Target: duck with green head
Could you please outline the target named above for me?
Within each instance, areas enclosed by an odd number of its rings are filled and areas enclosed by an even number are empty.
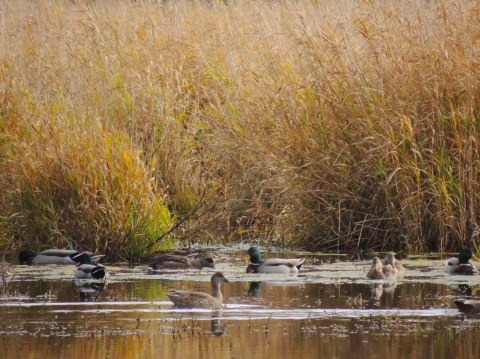
[[[99,264],[93,263],[91,258],[88,254],[84,253],[78,258],[77,268],[74,273],[74,277],[77,279],[85,279],[90,280],[103,281],[107,279],[107,270],[103,265]]]
[[[250,263],[245,271],[248,273],[259,273],[282,274],[296,274],[303,264],[306,258],[287,259],[279,258],[270,258],[263,260],[261,259],[261,255],[257,247],[250,247],[247,256],[244,258],[246,259],[250,258]]]
[[[458,258],[451,258],[446,260],[445,265],[445,272],[449,274],[470,275],[476,275],[479,273],[472,261],[472,259],[476,261],[480,261],[473,253],[470,249],[465,248],[460,251]]]
[[[30,250],[22,250],[19,254],[19,260],[20,264],[68,264],[75,265],[79,262],[79,258],[85,253],[91,255],[87,252],[82,250],[53,249],[52,249],[48,249],[41,252],[37,254]],[[99,260],[104,255],[96,255],[90,258],[95,262]]]
[[[201,292],[178,290],[174,290],[167,295],[177,308],[199,308],[214,309],[218,310],[223,308],[223,296],[220,289],[220,285],[223,283],[230,283],[221,272],[216,272],[211,278],[211,282],[212,290],[210,294]]]

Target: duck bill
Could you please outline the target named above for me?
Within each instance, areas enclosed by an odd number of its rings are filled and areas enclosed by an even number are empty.
[[[473,254],[472,253],[472,258],[470,258],[476,261],[479,261],[480,263],[480,259],[478,258]]]

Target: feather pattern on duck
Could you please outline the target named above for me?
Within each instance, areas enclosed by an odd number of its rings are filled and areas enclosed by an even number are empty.
[[[165,249],[157,251],[152,254],[146,258],[146,262],[152,262],[162,258],[166,256],[178,256],[197,260],[208,257],[217,258],[218,256],[215,249],[204,249],[200,248],[190,249],[184,248],[186,249]]]
[[[387,253],[387,254],[384,260],[382,260],[382,263],[385,267],[386,265],[390,265],[394,268],[395,268],[397,273],[403,273],[405,272],[405,268],[402,263],[395,258],[394,253]]]
[[[394,268],[389,264],[388,264],[384,266],[381,261],[378,257],[374,257],[372,260],[372,266],[371,268],[367,274],[366,278],[369,279],[386,279],[395,277],[397,273],[396,269]]]
[[[22,250],[19,254],[19,260],[20,264],[68,264],[75,265],[79,262],[79,258],[85,253],[85,254],[89,255],[93,262],[97,262],[104,255],[94,255],[90,256],[91,252],[87,252],[82,250],[52,249],[49,249],[41,252],[37,254],[30,250]]]
[[[460,252],[457,258],[451,258],[446,260],[445,265],[445,272],[449,274],[468,275],[476,275],[479,273],[472,261],[473,260],[480,261],[473,253],[470,249],[464,248]]]
[[[215,263],[214,259],[210,257],[202,258],[197,260],[175,255],[166,255],[159,257],[148,266],[156,270],[161,269],[194,269],[211,268],[215,268]]]
[[[246,273],[259,273],[282,274],[296,274],[303,264],[306,258],[286,259],[276,258],[272,258],[261,260],[261,256],[258,248],[254,247],[250,247],[246,258],[250,257],[250,263],[247,268]]]
[[[220,285],[225,282],[230,283],[221,272],[216,272],[211,278],[212,293],[208,294],[203,292],[199,292],[180,290],[174,290],[167,295],[177,308],[195,308],[218,309],[223,309],[223,296],[220,289]]]
[[[99,264],[93,264],[91,259],[88,254],[83,254],[80,258],[75,271],[74,272],[74,277],[77,279],[82,279],[103,281],[107,279],[107,270],[103,265]]]

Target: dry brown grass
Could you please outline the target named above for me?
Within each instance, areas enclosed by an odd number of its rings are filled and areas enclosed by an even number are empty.
[[[19,0],[3,2],[0,36],[1,151],[3,197],[0,202],[6,244],[17,234],[32,244],[88,244],[95,237],[100,249],[119,248],[118,257],[136,257],[143,251],[124,244],[128,236],[145,238],[134,245],[148,252],[169,238],[160,234],[173,227],[169,234],[180,240],[270,240],[312,248],[426,250],[446,250],[478,243],[478,122],[480,7],[472,1],[229,1],[176,1],[156,2],[105,1],[87,2]],[[138,208],[138,226],[127,225],[132,208]],[[172,223],[164,209],[169,202],[176,222]],[[163,214],[157,224],[155,210],[148,216],[150,207]],[[102,182],[103,190],[94,190]]]

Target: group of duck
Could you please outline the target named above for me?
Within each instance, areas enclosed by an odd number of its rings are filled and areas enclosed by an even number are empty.
[[[372,266],[370,270],[367,274],[367,279],[387,279],[396,277],[397,274],[405,272],[405,268],[395,257],[393,253],[388,253],[382,261],[379,257],[374,257],[372,261]],[[475,275],[479,273],[472,261],[472,260],[480,261],[473,253],[470,249],[464,248],[459,253],[458,257],[447,259],[445,263],[445,272],[449,274],[468,275]]]
[[[77,265],[73,275],[77,279],[106,280],[107,276],[107,269],[97,261],[103,256],[80,250],[50,249],[37,254],[29,250],[24,250],[19,253],[19,264],[72,264]],[[214,252],[202,249],[192,250],[164,250],[156,252],[147,259],[151,268],[155,270],[170,269],[182,270],[189,269],[215,268]],[[223,309],[223,297],[220,289],[221,283],[230,283],[221,272],[215,272],[211,278],[212,290],[210,294],[183,290],[173,290],[167,295],[177,308],[200,308]],[[282,258],[270,258],[262,260],[261,255],[257,247],[250,247],[245,258],[251,260],[246,269],[246,273],[292,274],[296,274],[304,263],[305,258],[286,259]],[[388,253],[383,260],[377,257],[372,258],[372,266],[367,274],[366,279],[388,279],[395,278],[397,274],[404,273],[406,269],[401,262],[396,259],[393,253]],[[457,258],[449,258],[445,264],[445,272],[451,274],[475,275],[479,273],[471,260],[480,261],[470,249],[462,249]],[[463,300],[458,306],[473,305],[480,306],[480,302]]]

